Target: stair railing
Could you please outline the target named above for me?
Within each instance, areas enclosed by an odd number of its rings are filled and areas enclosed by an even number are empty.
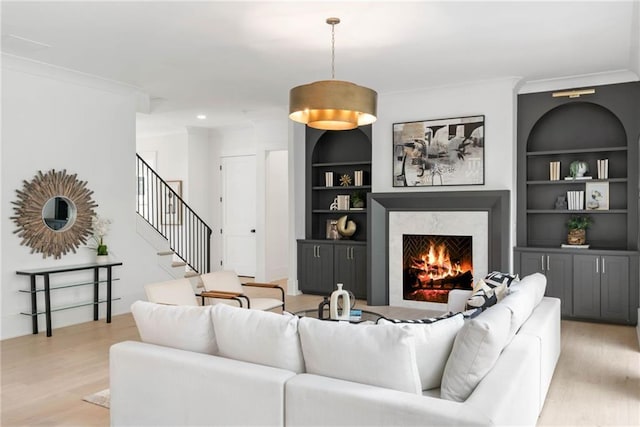
[[[201,274],[210,272],[211,229],[184,201],[179,193],[181,189],[176,186],[182,184],[178,182],[166,182],[137,154],[137,200],[136,209],[138,214],[143,218],[168,241],[172,251],[192,269],[196,272]]]

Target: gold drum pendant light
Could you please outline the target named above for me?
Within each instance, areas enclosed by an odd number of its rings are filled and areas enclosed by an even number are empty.
[[[375,122],[377,111],[377,94],[374,90],[345,81],[335,80],[335,25],[340,22],[340,18],[329,18],[325,21],[332,27],[332,80],[323,80],[295,87],[290,91],[289,114],[290,119],[317,129],[328,130],[348,130]]]

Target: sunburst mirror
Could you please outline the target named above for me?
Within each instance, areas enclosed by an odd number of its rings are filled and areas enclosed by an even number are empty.
[[[65,170],[57,172],[53,169],[43,174],[40,170],[30,182],[24,181],[22,190],[16,190],[17,196],[17,201],[13,201],[15,214],[11,218],[17,225],[17,229],[13,232],[23,239],[20,245],[26,245],[32,248],[31,253],[42,253],[44,258],[51,256],[57,259],[71,251],[75,253],[79,246],[86,243],[88,237],[92,234],[91,221],[95,213],[94,209],[98,206],[92,199],[93,192],[87,188],[87,182],[78,180],[76,174],[69,175]]]

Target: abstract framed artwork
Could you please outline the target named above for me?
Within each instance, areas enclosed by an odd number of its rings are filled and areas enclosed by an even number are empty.
[[[168,188],[165,189],[162,206],[163,206],[163,216],[162,214],[163,224],[170,225],[182,225],[182,202],[181,198],[182,194],[182,180],[175,180],[173,181],[166,181]]]
[[[609,182],[587,182],[585,185],[585,206],[587,210],[609,210]]]
[[[398,123],[393,123],[393,187],[399,187],[475,185],[484,185],[484,115]]]

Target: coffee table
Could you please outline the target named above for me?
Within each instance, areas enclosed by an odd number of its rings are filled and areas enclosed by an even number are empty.
[[[375,323],[378,319],[385,316],[378,313],[366,310],[360,310],[362,314],[358,320],[349,320],[350,323],[354,323],[371,322]],[[301,317],[309,317],[318,319],[318,308],[310,309],[299,311],[292,314]],[[329,310],[324,310],[324,316],[326,317],[320,320],[324,320],[337,321],[329,318]]]

